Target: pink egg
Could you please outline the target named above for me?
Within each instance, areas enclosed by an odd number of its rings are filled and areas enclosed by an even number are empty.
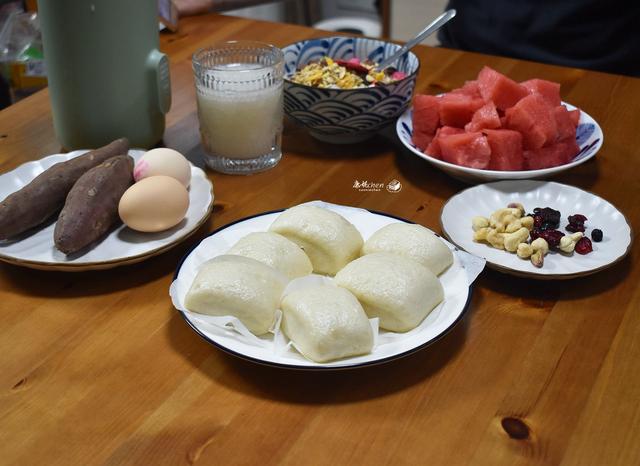
[[[177,151],[167,148],[157,148],[146,152],[135,165],[133,174],[136,182],[148,177],[153,176],[162,175],[171,177],[179,181],[183,186],[188,187],[190,183],[191,175],[191,166],[187,159]]]

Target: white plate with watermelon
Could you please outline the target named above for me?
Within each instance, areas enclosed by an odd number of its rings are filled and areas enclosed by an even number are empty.
[[[546,280],[570,279],[595,273],[611,266],[623,259],[630,250],[633,236],[631,228],[623,213],[606,200],[594,194],[575,187],[555,182],[531,180],[509,180],[477,185],[462,191],[449,199],[443,207],[441,214],[441,227],[446,238],[460,248],[487,261],[487,266],[498,271],[518,276]],[[584,235],[592,241],[592,251],[583,255],[574,252],[570,256],[551,250],[544,258],[544,265],[537,269],[529,260],[519,258],[516,254],[491,247],[488,243],[473,241],[472,218],[476,216],[488,217],[498,209],[506,207],[509,203],[521,203],[527,212],[531,212],[537,207],[550,207],[561,212],[559,231],[565,234],[571,234],[566,228],[568,215],[581,214],[587,217]],[[598,242],[592,239],[592,232],[595,228],[602,230],[602,239]]]
[[[603,144],[603,133],[597,122],[585,112],[560,100],[560,85],[546,80],[534,79],[518,83],[486,66],[474,81],[467,81],[463,87],[439,96],[415,95],[413,107],[406,110],[397,121],[396,130],[401,141],[409,150],[454,177],[467,182],[480,182],[510,179],[526,179],[547,177],[569,169],[594,157]]]

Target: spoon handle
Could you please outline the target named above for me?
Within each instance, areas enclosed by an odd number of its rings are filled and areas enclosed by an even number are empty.
[[[451,9],[446,11],[438,17],[421,31],[416,37],[409,41],[396,52],[388,58],[384,60],[379,64],[378,69],[382,70],[393,63],[398,59],[405,54],[412,48],[424,40],[428,36],[442,27],[442,26],[455,17],[456,13],[456,9]]]

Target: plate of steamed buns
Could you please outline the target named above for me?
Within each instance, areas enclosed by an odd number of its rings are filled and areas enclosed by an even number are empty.
[[[218,229],[185,256],[177,270],[170,291],[173,303],[190,326],[202,337],[222,350],[252,361],[281,367],[311,369],[333,369],[359,367],[389,361],[420,349],[443,335],[457,323],[468,307],[472,282],[484,265],[424,227],[381,213],[316,201],[284,210],[256,215]]]

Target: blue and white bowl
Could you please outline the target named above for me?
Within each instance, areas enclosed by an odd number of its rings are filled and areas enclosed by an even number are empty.
[[[381,128],[391,123],[407,109],[410,104],[415,86],[419,64],[418,56],[409,52],[392,66],[408,75],[404,79],[387,85],[358,89],[322,89],[291,82],[286,78],[311,61],[316,61],[326,56],[336,59],[348,60],[355,57],[363,60],[368,59],[379,63],[400,48],[398,44],[368,38],[336,36],[300,41],[283,48],[285,73],[284,94],[284,106],[286,114],[292,119],[308,128],[312,136],[320,140],[333,143],[350,143],[362,141],[372,136]]]

